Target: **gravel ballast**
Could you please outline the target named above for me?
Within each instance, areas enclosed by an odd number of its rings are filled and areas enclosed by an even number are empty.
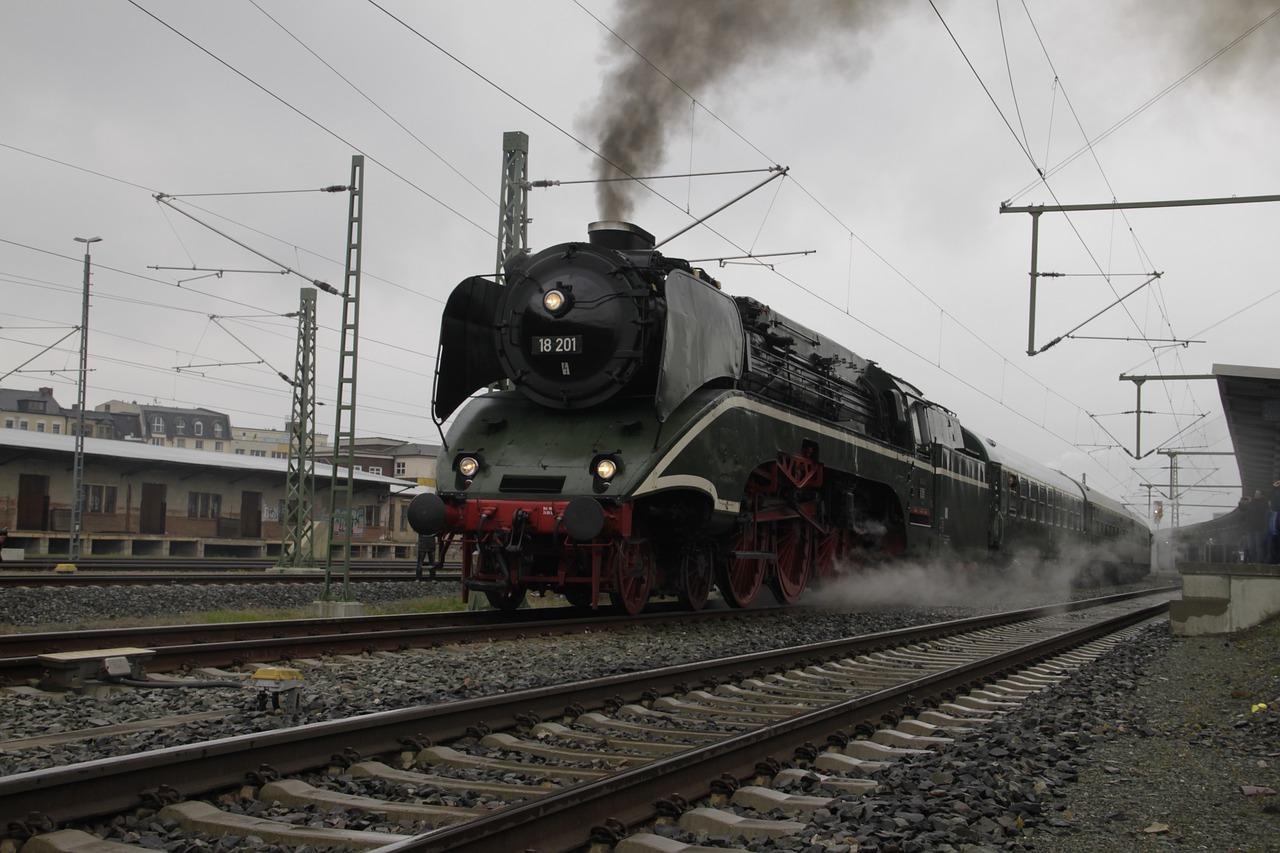
[[[1270,624],[1231,638],[1171,638],[1164,622],[1081,671],[1069,681],[1036,695],[1021,708],[930,759],[935,765],[919,771],[886,770],[885,790],[817,816],[802,836],[750,844],[750,849],[821,851],[1031,850],[1070,853],[1143,850],[1280,851],[1280,647],[1280,625]],[[683,625],[660,631],[607,631],[584,637],[540,638],[514,652],[512,643],[477,644],[307,666],[303,722],[561,682],[565,672],[587,677],[971,615],[964,607],[914,611],[791,615],[735,625],[729,638],[723,626]],[[256,709],[250,691],[185,689],[122,692],[100,699],[0,691],[0,740],[195,711],[227,709],[224,718],[117,738],[16,751],[0,756],[0,774],[289,725],[291,721]],[[256,606],[289,607],[265,588],[243,587],[217,595],[212,588],[166,588],[153,594],[139,589],[60,590],[49,611],[31,613],[40,604],[0,596],[0,625],[47,624],[51,613],[79,607],[96,618],[151,612],[245,606],[242,601],[266,595]],[[437,584],[362,584],[362,600],[391,600],[436,591]],[[316,584],[289,584],[302,603],[316,599]],[[699,839],[710,846],[725,846],[729,839]],[[181,601],[188,590],[199,604]],[[88,601],[69,604],[78,593]]]

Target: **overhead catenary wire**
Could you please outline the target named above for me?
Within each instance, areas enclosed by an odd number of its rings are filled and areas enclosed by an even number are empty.
[[[439,205],[486,234],[496,237],[491,230],[479,224],[433,194],[424,189],[401,173],[344,138],[285,99],[253,79],[141,5],[135,0],[125,0],[131,5],[252,85],[345,146],[362,154],[371,162],[376,164]]]
[[[964,327],[963,323],[959,323],[959,320],[957,320],[952,316],[945,313],[942,314],[945,315],[947,319],[951,319],[952,321],[956,321],[957,325],[961,325],[961,328],[965,328]],[[856,236],[850,232],[850,233],[850,240]],[[922,296],[924,295],[924,291],[920,291],[921,294],[922,292]],[[792,179],[792,183],[795,183],[795,179]],[[1028,373],[1024,375],[1026,375],[1030,378]],[[1025,136],[1025,130],[1024,132],[1024,138]],[[995,352],[995,349],[991,351]],[[847,311],[846,309],[846,313],[847,315]],[[905,276],[904,279],[905,281]],[[927,298],[929,297],[924,297]]]

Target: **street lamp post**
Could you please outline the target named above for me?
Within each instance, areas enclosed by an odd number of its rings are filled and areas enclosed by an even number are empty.
[[[80,558],[82,518],[84,503],[84,442],[87,372],[87,343],[89,312],[90,270],[90,245],[103,239],[99,237],[84,238],[76,236],[75,241],[85,244],[82,312],[77,393],[77,427],[75,441],[70,551],[69,558],[73,564]]]

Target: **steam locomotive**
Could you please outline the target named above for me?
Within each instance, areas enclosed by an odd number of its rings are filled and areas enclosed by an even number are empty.
[[[979,437],[910,384],[752,298],[728,295],[704,270],[657,252],[652,235],[629,222],[594,222],[587,242],[568,242],[508,261],[504,285],[476,276],[457,285],[443,311],[433,405],[438,424],[458,412],[438,461],[437,494],[421,495],[409,507],[413,529],[461,544],[463,599],[481,592],[496,608],[515,609],[529,590],[553,590],[584,608],[610,602],[638,614],[653,596],[677,596],[686,608],[701,609],[716,586],[730,606],[747,607],[766,585],[780,602],[796,603],[808,586],[832,579],[841,571],[896,557],[1008,563],[1015,559],[1053,560],[1084,546],[1096,550],[1087,562],[1115,578],[1146,573],[1151,533],[1144,520],[1080,483]]]

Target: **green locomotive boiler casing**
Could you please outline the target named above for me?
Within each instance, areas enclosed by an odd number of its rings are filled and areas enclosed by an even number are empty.
[[[705,272],[654,251],[651,235],[626,223],[595,223],[590,243],[565,243],[507,263],[506,286],[475,277],[457,286],[445,308],[433,406],[439,422],[457,413],[440,456],[436,494],[417,498],[409,513],[414,528],[461,544],[464,597],[478,591],[499,607],[517,607],[528,590],[558,590],[576,604],[596,606],[606,596],[635,613],[654,595],[675,595],[692,608],[704,606],[713,584],[733,606],[749,604],[766,583],[781,601],[795,602],[812,581],[832,578],[840,568],[903,556],[952,562],[1009,561],[1019,554],[1053,560],[1064,545],[1142,536],[1136,522],[1112,505],[1094,511],[1086,489],[1058,473],[1016,456],[963,428],[956,416],[882,368],[750,298],[727,296]]]

